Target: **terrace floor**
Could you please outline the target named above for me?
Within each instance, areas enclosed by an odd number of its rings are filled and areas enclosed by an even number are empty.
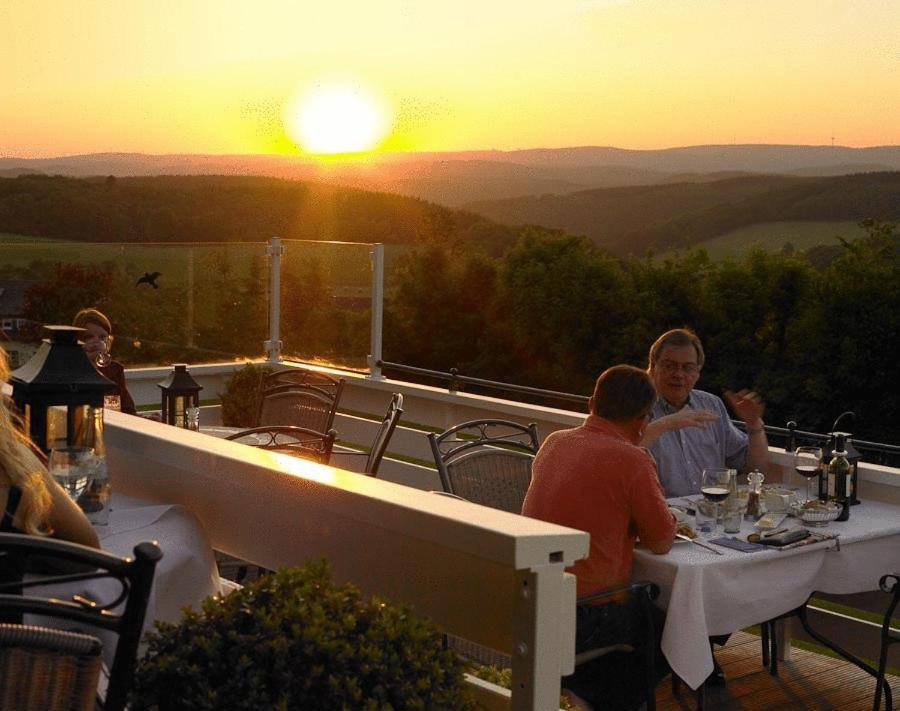
[[[762,665],[760,640],[758,636],[743,632],[733,634],[725,648],[717,648],[716,656],[726,675],[727,683],[724,687],[707,689],[705,708],[710,711],[773,711],[777,710],[804,711],[868,711],[873,707],[875,679],[846,661],[793,647],[791,661],[779,662],[779,677],[772,677]],[[657,689],[657,708],[661,711],[688,710],[696,708],[696,694],[683,684],[679,696],[673,696],[671,684],[666,679]],[[888,679],[895,696],[900,692],[900,677],[893,676]]]

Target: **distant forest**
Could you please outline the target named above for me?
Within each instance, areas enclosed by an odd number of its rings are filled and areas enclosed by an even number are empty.
[[[515,241],[516,230],[471,213],[450,209],[419,199],[317,183],[251,176],[187,176],[75,178],[28,175],[0,180],[0,232],[88,242],[122,242],[135,243],[264,241],[274,236],[290,239],[380,242],[391,244],[476,243],[490,253],[500,253]]]
[[[855,434],[862,439],[900,443],[900,406],[895,395],[900,347],[900,230],[895,222],[866,220],[867,237],[831,247],[816,257],[788,250],[773,255],[754,250],[739,258],[713,263],[702,249],[685,250],[668,257],[622,257],[605,250],[586,237],[536,227],[516,229],[413,199],[275,179],[198,177],[75,180],[62,178],[31,177],[0,181],[0,231],[49,237],[149,242],[262,240],[272,236],[410,244],[388,277],[384,344],[386,360],[435,369],[578,393],[588,393],[598,372],[619,361],[644,366],[649,343],[663,330],[677,326],[694,327],[705,343],[708,358],[699,386],[714,391],[751,386],[765,396],[768,423],[783,426],[792,419],[803,429],[825,431],[844,409],[856,412]],[[40,322],[67,320],[78,306],[97,304],[144,343],[139,354],[123,341],[116,351],[131,363],[146,357],[193,359],[191,352],[151,349],[186,329],[184,293],[161,299],[158,311],[148,308],[151,291],[135,289],[135,273],[116,263],[87,266],[59,265],[28,293],[28,315]],[[225,354],[258,356],[265,333],[265,276],[261,255],[240,264],[226,255],[211,254],[196,272],[211,275],[202,291],[193,341]],[[283,333],[336,360],[345,352],[366,353],[369,314],[336,306],[321,264],[309,260],[285,279]],[[17,278],[19,267],[2,270],[6,278]],[[810,197],[808,203],[827,207],[825,199]]]
[[[659,252],[702,245],[704,241],[752,224],[785,221],[860,221],[865,219],[900,220],[900,172],[878,172],[828,177],[748,176],[708,182],[690,182],[590,190],[561,195],[553,194],[468,203],[465,208],[508,225],[538,225],[588,237],[597,244],[619,255],[642,255],[648,250]]]

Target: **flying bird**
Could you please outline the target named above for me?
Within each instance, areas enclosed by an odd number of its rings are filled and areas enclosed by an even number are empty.
[[[143,283],[149,284],[151,286],[155,289],[159,289],[159,285],[156,283],[156,279],[162,274],[159,271],[150,273],[145,272],[143,276],[138,279],[136,283],[136,287]]]

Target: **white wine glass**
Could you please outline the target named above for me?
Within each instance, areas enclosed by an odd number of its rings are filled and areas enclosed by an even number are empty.
[[[793,461],[794,469],[802,476],[806,478],[806,502],[813,501],[812,488],[812,481],[820,472],[822,453],[821,448],[812,446],[803,446],[796,449],[794,454]]]
[[[52,478],[61,485],[73,500],[77,500],[84,492],[91,480],[93,468],[94,452],[90,447],[73,447],[56,448],[50,451],[48,463],[48,470]]]
[[[734,470],[725,468],[703,469],[701,480],[701,493],[707,501],[711,502],[715,505],[716,517],[715,529],[717,528],[719,504],[735,492],[736,483]]]

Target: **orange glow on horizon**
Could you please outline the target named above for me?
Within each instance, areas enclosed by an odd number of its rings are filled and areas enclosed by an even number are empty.
[[[0,44],[0,156],[41,157],[98,152],[331,155],[331,161],[376,156],[380,153],[535,148],[587,145],[642,149],[704,144],[788,143],[849,146],[900,145],[900,64],[895,35],[900,23],[900,3],[875,0],[844,3],[810,0],[552,0],[514,1],[436,0],[432,2],[340,0],[314,7],[282,0],[233,5],[186,0],[162,13],[152,0],[113,4],[100,0],[62,0],[53,4],[8,0],[0,5],[0,26],[14,28]],[[302,109],[286,118],[284,112],[298,88],[328,87],[331,77],[344,78],[352,90],[334,98],[300,131]]]

